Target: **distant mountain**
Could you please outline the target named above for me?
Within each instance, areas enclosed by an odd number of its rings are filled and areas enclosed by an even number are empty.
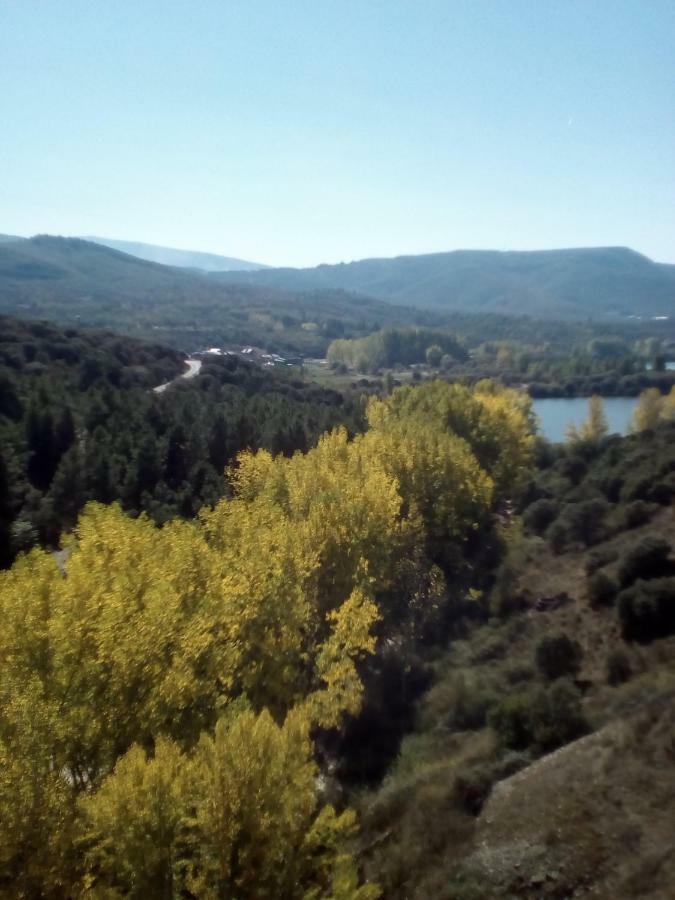
[[[0,243],[11,243],[25,240],[25,238],[13,235],[0,234]]]
[[[281,291],[270,287],[221,283],[213,276],[150,262],[83,239],[38,236],[15,243],[0,243],[0,314],[50,320],[59,325],[81,325],[110,328],[132,336],[149,337],[189,351],[206,346],[253,344],[277,351],[310,355],[323,354],[331,338],[363,335],[385,324],[429,324],[428,314],[333,289],[302,291]]]
[[[261,264],[209,253],[170,248],[144,243],[87,236],[84,240],[102,245],[148,261],[176,267],[198,269],[209,272],[259,270],[266,267]]]
[[[659,264],[629,249],[619,247],[525,252],[463,251],[360,261],[305,269],[267,269],[259,272],[219,274],[211,277],[222,280],[294,290],[333,288],[363,293],[392,303],[454,311],[492,312],[550,318],[586,318],[675,315],[675,266]]]

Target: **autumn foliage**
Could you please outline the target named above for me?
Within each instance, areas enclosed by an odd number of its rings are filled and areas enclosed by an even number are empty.
[[[312,738],[317,729],[339,729],[346,714],[357,716],[363,693],[359,662],[373,652],[392,615],[387,602],[403,559],[415,560],[421,582],[450,545],[460,549],[483,525],[529,464],[532,438],[526,400],[486,382],[473,389],[436,382],[370,402],[367,431],[350,440],[343,429],[325,434],[311,451],[288,458],[264,452],[242,454],[228,474],[233,495],[191,522],[173,521],[160,528],[143,516],[129,519],[118,506],[89,505],[65,543],[68,553],[63,570],[51,554],[34,549],[0,577],[0,893],[19,896],[262,897],[369,899],[379,895],[376,886],[360,883],[350,846],[356,827],[354,816],[321,803]]]

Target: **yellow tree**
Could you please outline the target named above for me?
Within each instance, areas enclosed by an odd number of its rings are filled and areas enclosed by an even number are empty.
[[[213,738],[203,735],[194,755],[195,814],[192,840],[196,856],[187,879],[190,891],[202,898],[299,898],[328,896],[338,874],[344,881],[347,868],[353,890],[343,895],[354,900],[374,900],[380,893],[372,884],[359,887],[355,868],[346,848],[357,827],[352,811],[338,816],[330,806],[319,808],[317,796],[317,768],[313,758],[308,722],[300,712],[290,712],[282,726],[278,726],[266,711],[258,715],[246,710],[233,717],[225,717],[218,722]]]
[[[663,399],[657,388],[648,388],[640,394],[640,398],[633,414],[631,425],[631,431],[638,432],[655,428],[659,423],[664,404]]]
[[[599,395],[594,395],[589,398],[588,405],[588,416],[578,429],[574,424],[570,423],[566,430],[567,439],[572,443],[584,442],[597,443],[607,435],[609,430],[602,399]]]
[[[173,900],[185,886],[184,870],[187,864],[185,841],[191,804],[189,775],[187,762],[176,744],[159,737],[152,757],[136,744],[117,762],[113,771],[103,782],[96,792],[84,795],[80,802],[82,818],[80,844],[85,853],[87,873],[83,879],[86,891],[96,890],[104,886],[119,891],[120,895],[141,900]]]

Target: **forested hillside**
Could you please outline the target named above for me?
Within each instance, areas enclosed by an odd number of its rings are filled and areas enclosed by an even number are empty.
[[[619,319],[596,322],[589,321],[586,307],[580,321],[547,321],[525,304],[511,310],[512,315],[496,315],[491,305],[470,304],[469,310],[412,308],[326,286],[284,289],[222,282],[209,276],[150,262],[102,246],[74,238],[41,237],[0,244],[0,312],[33,319],[48,319],[62,326],[108,327],[127,335],[159,341],[189,353],[210,346],[239,347],[250,344],[284,354],[322,357],[333,340],[358,338],[386,328],[416,327],[433,328],[461,336],[469,348],[487,340],[514,341],[529,345],[548,345],[562,352],[593,339],[614,336],[628,342],[650,337],[662,340],[675,338],[675,319],[657,322]],[[416,304],[417,292],[410,302]]]
[[[69,329],[64,331],[46,323],[25,322],[0,317],[0,517],[3,533],[1,565],[35,543],[56,546],[61,531],[71,528],[86,500],[118,501],[130,512],[146,511],[157,522],[176,516],[192,517],[202,506],[215,502],[226,490],[223,471],[241,449],[265,447],[277,454],[308,449],[325,430],[341,423],[353,431],[360,423],[361,413],[339,394],[265,370],[234,357],[207,357],[197,380],[179,382],[161,395],[150,390],[181,373],[186,366],[179,351],[106,333]]]
[[[533,449],[526,399],[487,383],[473,390],[437,383],[369,403],[367,431],[351,440],[343,428],[324,435],[315,447],[289,459],[263,451],[242,454],[229,473],[232,495],[190,523],[174,521],[159,528],[146,518],[128,518],[117,506],[90,505],[78,521],[62,570],[52,555],[36,549],[0,576],[0,692],[0,887],[6,895],[21,897],[119,896],[142,897],[331,898],[369,900],[381,895],[377,886],[358,877],[355,815],[341,801],[337,812],[327,796],[316,760],[331,754],[347,722],[358,722],[364,696],[382,690],[384,676],[408,682],[406,661],[426,642],[442,641],[476,604],[474,566],[498,547],[495,513],[526,477]]]
[[[626,438],[604,436],[601,413],[567,445],[539,444],[535,468],[517,503],[520,516],[511,519],[506,551],[479,606],[489,613],[482,622],[457,628],[452,641],[432,660],[431,687],[416,705],[414,721],[386,778],[372,790],[355,794],[362,821],[365,870],[380,883],[386,898],[496,900],[507,898],[611,897],[615,900],[669,897],[674,881],[670,800],[675,794],[675,517],[674,396],[653,415],[653,398],[644,397],[636,421],[637,432]]]
[[[209,346],[257,345],[275,351],[322,355],[331,339],[366,334],[380,326],[383,321],[424,324],[426,314],[402,308],[398,309],[380,301],[330,289],[286,292],[268,288],[221,284],[200,274],[143,260],[97,244],[73,238],[38,236],[28,240],[0,244],[0,313],[50,320],[60,325],[109,327],[132,336],[158,340],[189,352]]]
[[[220,274],[213,277],[234,282],[292,290],[336,288],[353,291],[396,303],[442,309],[446,311],[495,312],[549,318],[605,318],[635,316],[675,316],[675,266],[658,264],[627,248],[610,247],[527,252],[459,251],[385,259],[369,259],[336,265],[322,265],[308,269],[270,269],[253,273]]]

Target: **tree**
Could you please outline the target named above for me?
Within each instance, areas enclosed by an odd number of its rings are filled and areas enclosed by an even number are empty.
[[[156,742],[154,756],[149,758],[141,747],[134,745],[117,763],[114,770],[94,793],[84,795],[80,801],[82,838],[88,846],[87,859],[91,887],[107,886],[123,890],[125,896],[142,900],[173,900],[185,886],[184,878],[187,825],[189,809],[189,786],[187,764],[180,750],[173,742],[161,737]]]
[[[248,710],[219,721],[213,738],[203,734],[195,754],[196,809],[195,834],[197,857],[188,878],[188,887],[197,897],[256,898],[263,896],[291,898],[326,895],[336,875],[336,867],[348,866],[352,877],[357,873],[344,845],[354,832],[356,822],[352,811],[337,816],[331,807],[318,808],[316,792],[316,771],[307,723],[300,715],[291,713],[279,727],[265,711],[258,716]],[[380,895],[373,885],[354,890],[353,900],[368,900]]]
[[[573,424],[569,425],[566,431],[568,441],[572,443],[584,442],[593,443],[597,443],[603,439],[608,433],[608,425],[604,409],[604,405],[601,397],[596,394],[589,398],[588,407],[588,416],[584,423],[578,428]]]
[[[663,403],[661,394],[657,388],[649,388],[640,394],[640,398],[633,414],[631,425],[631,431],[637,432],[654,429],[659,424]]]

